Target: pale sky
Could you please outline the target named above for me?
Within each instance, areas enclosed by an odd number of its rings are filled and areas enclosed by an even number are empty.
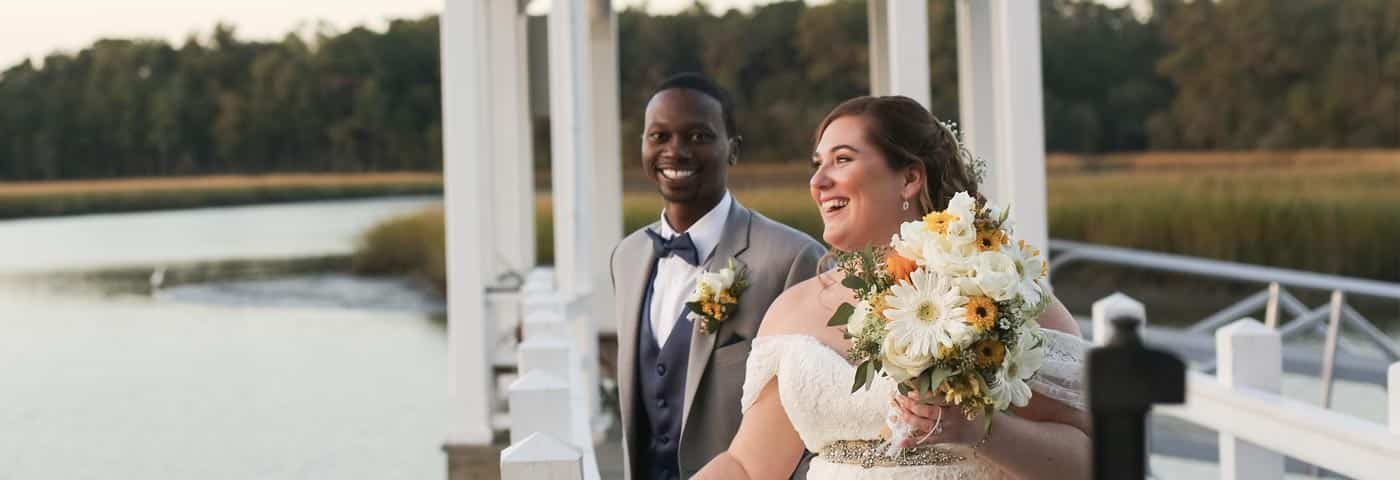
[[[37,61],[54,50],[76,51],[100,38],[163,38],[178,46],[193,31],[206,36],[220,20],[234,25],[239,37],[246,40],[277,39],[298,28],[312,29],[317,21],[324,21],[337,30],[345,30],[357,25],[366,25],[377,30],[384,28],[387,18],[414,18],[440,11],[444,0],[0,0],[0,71],[28,58]],[[652,12],[670,13],[690,5],[692,0],[613,0],[615,7],[620,8],[646,2]],[[770,0],[707,0],[713,11],[723,11],[733,7],[743,8]],[[530,11],[546,11],[550,0],[532,0]],[[1099,0],[1104,3],[1118,5],[1137,0]]]

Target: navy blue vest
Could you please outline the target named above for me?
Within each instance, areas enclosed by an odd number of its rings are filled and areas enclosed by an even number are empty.
[[[692,326],[684,308],[664,346],[658,344],[651,326],[651,303],[657,266],[653,261],[642,305],[637,354],[637,404],[643,407],[637,411],[642,418],[637,419],[637,429],[642,450],[639,454],[641,471],[648,473],[646,479],[679,479],[679,460],[678,451],[684,407],[683,403]]]

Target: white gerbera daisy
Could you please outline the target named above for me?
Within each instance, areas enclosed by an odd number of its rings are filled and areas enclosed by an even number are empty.
[[[939,346],[963,348],[972,341],[975,331],[964,322],[967,299],[948,277],[925,269],[918,269],[910,275],[912,285],[902,282],[891,287],[886,314],[890,320],[888,334],[899,344],[908,346],[909,355],[934,356]]]
[[[995,379],[988,392],[994,401],[995,409],[1002,410],[1011,405],[1022,407],[1027,405],[1032,393],[1027,381],[1042,367],[1044,355],[1043,344],[1038,332],[1038,326],[1033,322],[1028,322],[1019,329],[1018,340],[1013,348],[1009,349],[1004,361],[996,374]]]
[[[1020,240],[1014,247],[1002,249],[1002,253],[1009,257],[1016,270],[1017,279],[1014,294],[1022,299],[1025,304],[1034,305],[1040,303],[1042,296],[1042,290],[1037,281],[1045,276],[1046,264],[1044,257],[1040,255],[1040,251]]]

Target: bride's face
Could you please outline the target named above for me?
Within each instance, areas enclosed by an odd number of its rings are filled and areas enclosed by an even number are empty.
[[[915,218],[917,208],[901,209],[910,187],[911,169],[900,171],[891,168],[884,155],[865,139],[865,122],[861,116],[845,116],[832,121],[823,132],[812,158],[814,172],[809,182],[811,196],[818,206],[824,225],[823,239],[833,247],[847,251],[859,250],[871,245],[881,245],[888,242],[901,223]],[[911,187],[915,193],[921,185],[922,177],[913,179],[921,184]]]

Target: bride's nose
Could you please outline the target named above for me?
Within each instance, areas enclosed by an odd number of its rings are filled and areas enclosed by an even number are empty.
[[[823,190],[831,187],[833,183],[832,179],[827,173],[826,166],[821,166],[816,169],[809,180],[809,186],[815,190]]]

